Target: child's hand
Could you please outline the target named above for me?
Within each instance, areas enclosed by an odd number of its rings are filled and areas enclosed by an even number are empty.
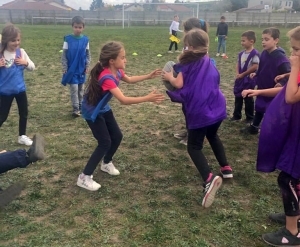
[[[5,59],[3,56],[0,60],[0,67],[5,67],[6,63],[5,65]]]
[[[300,66],[300,57],[298,56],[292,56],[294,55],[290,56],[290,59],[291,67],[295,66],[295,67],[299,68]]]
[[[152,91],[150,94],[147,95],[149,103],[150,102],[159,103],[163,101],[165,97],[163,94],[159,94],[158,95],[157,90]]]
[[[242,96],[243,98],[257,96],[257,91],[256,90],[248,89],[247,90],[243,90],[242,92]]]
[[[236,79],[242,79],[244,77],[243,74],[237,74],[236,77]]]
[[[6,150],[2,150],[1,152],[0,150],[0,154],[3,153],[8,152]]]
[[[63,74],[66,74],[67,72],[67,70],[63,70]]]
[[[161,76],[162,80],[170,81],[173,77],[174,79],[173,74],[173,69],[172,67],[170,72],[168,72],[163,70]]]
[[[252,73],[249,75],[250,79],[253,79],[256,75],[256,73]]]
[[[162,71],[161,69],[157,69],[153,71],[148,75],[149,80],[150,79],[152,79],[161,75]]]
[[[14,60],[17,65],[22,65],[27,67],[28,66],[28,62],[24,59],[20,57],[19,57]]]
[[[87,74],[89,71],[88,67],[87,69],[86,67],[85,73]]]
[[[279,75],[277,76],[276,76],[274,80],[275,82],[276,83],[277,83],[286,76],[282,75]]]

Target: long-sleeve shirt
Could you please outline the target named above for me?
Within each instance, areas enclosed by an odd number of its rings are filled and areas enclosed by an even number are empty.
[[[220,22],[218,25],[217,29],[216,36],[220,35],[224,35],[227,36],[228,34],[228,27],[227,23],[223,22]]]
[[[179,27],[180,23],[176,21],[172,21],[172,22],[169,29],[169,33],[172,34],[172,30],[181,32],[181,30],[179,30]]]
[[[16,57],[16,52],[10,52],[6,50],[5,49],[3,56],[4,54],[5,61],[5,65],[7,68],[11,66],[13,64]],[[31,71],[35,69],[35,65],[34,64],[31,60],[28,55],[25,51],[25,50],[21,48],[20,50],[22,59],[26,60],[28,62],[28,66],[25,68],[30,71]]]

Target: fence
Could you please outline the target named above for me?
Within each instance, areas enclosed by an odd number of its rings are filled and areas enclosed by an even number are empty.
[[[124,21],[126,27],[137,25],[169,25],[175,14],[179,14],[181,21],[196,15],[194,11],[186,12],[146,11],[125,11],[124,14],[121,10],[101,11],[59,11],[17,10],[10,10],[0,9],[0,23],[13,22],[11,23],[42,24],[70,24],[72,16],[79,15],[84,17],[87,24],[93,24],[106,26],[111,25],[122,25]],[[245,13],[233,12],[229,13],[202,11],[200,10],[198,14],[199,17],[208,21],[211,26],[215,26],[219,21],[220,16],[225,15],[227,23],[233,26],[246,26],[277,25],[285,26],[285,27],[298,25],[300,22],[300,13]]]

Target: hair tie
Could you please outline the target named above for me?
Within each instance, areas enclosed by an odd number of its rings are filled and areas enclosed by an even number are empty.
[[[206,26],[205,25],[205,21],[203,19],[199,19],[201,26],[202,27]]]

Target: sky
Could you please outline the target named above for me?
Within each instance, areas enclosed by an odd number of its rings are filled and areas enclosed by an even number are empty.
[[[93,0],[65,0],[65,4],[77,10],[81,7],[84,10],[89,10],[89,8]],[[129,2],[140,2],[140,0],[103,0],[104,3],[117,4],[121,4],[124,2],[128,3]],[[0,6],[4,4],[13,1],[11,0],[0,0]],[[166,2],[174,2],[174,0],[166,0]],[[210,0],[199,0],[202,1],[212,1]]]

